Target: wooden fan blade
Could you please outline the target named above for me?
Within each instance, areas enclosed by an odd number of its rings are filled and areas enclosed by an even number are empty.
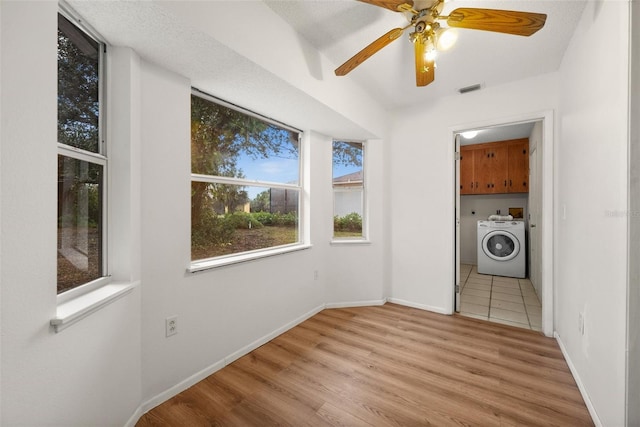
[[[447,24],[451,27],[455,27],[488,31],[505,33],[514,35],[529,36],[541,29],[545,23],[547,15],[544,14],[525,12],[475,8],[459,8],[452,11],[447,18]]]
[[[374,41],[359,52],[335,70],[336,76],[343,76],[347,74],[367,59],[392,42],[401,36],[404,30],[401,28],[395,28]]]
[[[411,7],[413,7],[413,0],[359,0],[359,1],[394,11],[399,11],[399,6],[404,5],[402,4],[407,4]]]
[[[414,43],[416,76],[416,85],[420,87],[425,86],[434,81],[435,77],[435,65],[434,61],[427,61],[425,58],[425,45],[422,37],[417,37]]]

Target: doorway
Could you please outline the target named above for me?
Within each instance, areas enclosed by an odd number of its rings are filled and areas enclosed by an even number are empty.
[[[552,289],[552,208],[552,168],[544,168],[545,163],[552,164],[552,113],[548,112],[540,115],[496,123],[476,124],[452,130],[456,153],[455,182],[455,253],[454,257],[455,281],[454,310],[464,315],[541,331],[550,337],[553,332]],[[498,148],[488,155],[496,157],[506,156],[512,145],[524,138],[528,139],[526,146],[527,162],[529,166],[525,181],[526,191],[522,188],[490,190],[486,188],[477,190],[479,182],[469,182],[469,162],[479,148]],[[518,242],[508,247],[509,236],[516,230],[505,230],[506,241],[502,236],[497,244],[510,261],[524,263],[525,274],[521,275],[518,269],[509,268],[507,273],[491,270],[506,265],[496,261],[488,268],[481,253],[481,271],[478,271],[478,252],[482,250],[482,243],[478,244],[478,220],[487,221],[490,217],[501,226],[524,228],[526,238],[518,235],[517,240],[524,240],[520,246]],[[480,175],[495,166],[486,163],[486,158],[485,163],[479,162]],[[510,251],[517,246],[526,256],[526,260],[517,257]],[[501,177],[499,184],[507,186],[516,185]],[[492,144],[498,140],[506,144]],[[512,221],[499,222],[508,219],[515,217]],[[469,185],[476,186],[470,192]],[[481,156],[488,156],[486,150]]]

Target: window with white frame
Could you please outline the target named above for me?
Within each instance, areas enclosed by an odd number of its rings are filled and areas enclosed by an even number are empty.
[[[365,197],[364,174],[364,142],[333,140],[333,174],[334,224],[333,239],[365,239],[363,228],[365,218],[364,205]]]
[[[104,45],[74,23],[60,12],[58,18],[58,158],[57,213],[58,217],[57,270],[57,290],[60,294],[106,276],[105,241],[106,172],[107,160],[102,132],[102,68]]]
[[[292,128],[230,105],[200,92],[194,91],[191,97],[191,261],[214,259],[254,252],[301,243],[300,222],[299,218],[302,193],[301,173],[300,132]]]

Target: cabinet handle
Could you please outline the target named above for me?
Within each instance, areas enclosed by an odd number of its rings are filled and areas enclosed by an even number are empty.
[[[512,180],[510,179],[509,181],[510,185],[509,183],[510,187],[512,187],[513,183],[512,185]]]
[[[523,149],[523,154],[526,154],[526,149]]]
[[[507,186],[507,182],[505,179],[504,184],[505,188]]]
[[[523,186],[526,187],[527,183],[525,182],[523,182]]]
[[[475,183],[475,187],[477,190],[478,186],[478,182]]]

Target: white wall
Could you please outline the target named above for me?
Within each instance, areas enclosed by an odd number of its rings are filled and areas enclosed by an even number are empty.
[[[326,287],[326,303],[331,306],[374,304],[382,303],[390,295],[386,287],[386,242],[384,232],[384,226],[386,219],[386,209],[384,187],[385,170],[384,159],[384,142],[380,140],[370,140],[366,142],[364,171],[365,183],[365,234],[368,242],[354,244],[334,241],[327,252]],[[333,230],[333,222],[325,221],[328,226],[328,236],[331,240]],[[323,182],[329,182],[331,178],[331,170],[324,172]],[[330,150],[331,144],[325,144],[326,150]],[[325,158],[330,156],[331,152],[323,154]]]
[[[391,219],[390,232],[390,270],[393,298],[439,312],[449,313],[453,312],[454,248],[454,151],[453,130],[484,125],[490,120],[496,124],[507,123],[516,116],[531,115],[557,108],[558,76],[554,73],[498,87],[490,87],[480,91],[446,98],[426,104],[425,109],[398,112],[394,120],[390,143],[393,148],[389,154],[389,165]]]
[[[581,384],[598,419],[605,426],[624,426],[625,380],[625,339],[627,260],[628,118],[627,102],[628,94],[629,2],[605,1],[588,3],[577,30],[567,51],[560,69],[560,99],[559,122],[560,142],[557,146],[556,219],[556,331]],[[584,336],[579,333],[578,322],[580,312],[584,315]],[[602,37],[602,28],[607,28],[607,37]],[[599,51],[597,61],[592,55]]]
[[[510,207],[519,207],[523,208],[523,219],[527,218],[528,208],[528,193],[521,194],[472,195],[464,195],[460,196],[460,257],[461,263],[477,265],[477,221],[482,220],[487,220],[490,215],[496,214],[497,210],[500,210],[501,215],[508,215]],[[525,250],[524,246],[521,250]]]
[[[142,127],[143,131],[142,200],[144,222],[142,228],[142,274],[146,284],[143,288],[143,389],[145,398],[152,398],[183,380],[210,366],[295,319],[321,306],[323,302],[323,286],[313,280],[314,260],[319,250],[314,248],[298,252],[192,274],[185,273],[190,261],[190,81],[149,64],[143,64],[142,92],[143,104]],[[164,337],[165,318],[175,315],[179,318],[179,334],[168,339]]]
[[[2,1],[1,7],[1,79],[2,105],[0,185],[1,201],[0,243],[2,283],[1,295],[2,329],[2,379],[2,425],[43,425],[76,426],[125,424],[140,403],[140,293],[138,287],[126,296],[59,333],[54,333],[48,322],[56,315],[56,254],[57,100],[57,2]]]

